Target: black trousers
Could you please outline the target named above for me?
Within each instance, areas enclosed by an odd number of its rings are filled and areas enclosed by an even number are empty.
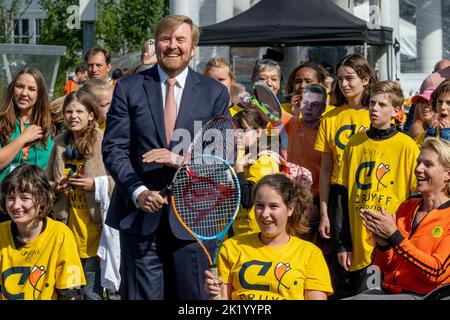
[[[139,236],[120,232],[120,238],[122,259],[121,260],[121,273],[122,279],[120,292],[122,300],[204,300],[208,298],[204,288],[205,277],[204,272],[209,266],[207,257],[196,240],[180,240],[173,235],[168,222],[167,211],[163,216],[155,233],[149,236]],[[205,246],[211,246],[210,242]]]
[[[349,218],[344,216],[348,210],[348,197],[346,193],[342,191],[342,187],[337,185],[330,185],[329,201],[328,202],[331,237],[331,250],[329,260],[329,266],[331,279],[334,293],[329,299],[340,299],[353,296],[368,289],[366,282],[367,276],[367,267],[356,271],[348,272],[339,264],[338,257],[338,248],[339,240],[342,236],[343,232],[349,233],[348,225],[346,229],[344,220]]]

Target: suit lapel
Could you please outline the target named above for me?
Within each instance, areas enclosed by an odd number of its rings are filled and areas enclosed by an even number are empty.
[[[191,116],[196,107],[199,93],[198,85],[200,81],[193,70],[189,68],[187,77],[180,104],[180,106],[175,126],[175,129],[180,128],[186,128],[188,123],[188,122],[192,122]]]
[[[147,98],[150,110],[153,116],[157,131],[162,143],[167,147],[165,131],[164,122],[164,117],[163,104],[161,90],[161,85],[156,65],[145,73],[144,80],[144,88]]]

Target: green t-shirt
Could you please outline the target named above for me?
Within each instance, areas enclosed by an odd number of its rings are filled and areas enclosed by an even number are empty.
[[[50,155],[54,142],[50,135],[48,135],[47,140],[47,147],[45,148],[39,143],[29,148],[29,152],[26,161],[23,160],[22,150],[16,155],[11,163],[2,170],[0,172],[0,182],[3,181],[4,177],[18,166],[23,163],[27,163],[39,165],[41,167],[45,170],[47,166]],[[21,134],[20,129],[20,119],[18,119],[14,131],[11,136],[8,143],[12,142],[15,139]],[[25,124],[26,129],[30,124]],[[4,146],[0,142],[0,148]]]

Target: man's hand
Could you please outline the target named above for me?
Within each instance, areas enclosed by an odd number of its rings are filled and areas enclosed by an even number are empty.
[[[160,195],[158,191],[145,190],[138,195],[137,200],[138,207],[142,210],[149,213],[154,213],[161,209],[164,204],[168,204],[167,200]]]
[[[143,156],[143,162],[146,163],[160,163],[170,167],[176,167],[174,168],[180,167],[183,163],[183,157],[174,153],[173,153],[166,149],[162,148],[160,149],[154,149],[150,151],[145,153]]]

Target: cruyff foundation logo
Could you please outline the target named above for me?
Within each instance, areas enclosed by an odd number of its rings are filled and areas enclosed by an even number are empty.
[[[357,185],[360,190],[368,190],[372,188],[372,174],[375,169],[375,177],[377,181],[377,192],[380,188],[380,185],[387,189],[387,184],[383,180],[386,175],[391,171],[391,166],[388,164],[381,163],[376,166],[376,161],[372,161],[366,162],[361,163],[356,171],[355,176],[355,181]],[[389,183],[393,185],[393,180]]]
[[[301,273],[291,268],[289,263],[278,262],[274,269],[274,275],[278,282],[278,288],[277,286],[278,293],[281,293],[280,289],[284,288],[290,290],[295,287],[300,283]]]
[[[11,300],[22,300],[26,298],[30,300],[30,297],[25,297],[25,285],[30,284],[32,288],[32,298],[35,300],[39,298],[38,295],[42,292],[42,288],[49,285],[46,283],[42,283],[43,279],[46,279],[42,277],[46,274],[45,266],[43,266],[34,265],[33,267],[26,266],[20,267],[12,267],[3,271],[1,275],[2,279],[2,293],[6,299]]]
[[[38,289],[38,287],[40,280],[44,275],[46,272],[44,266],[40,266],[34,265],[31,269],[28,279],[30,283],[33,288],[33,299],[35,300],[37,299],[36,294],[36,292],[41,293],[42,291]]]
[[[376,171],[376,178],[378,182],[377,187],[377,191],[379,191],[379,188],[380,184],[385,188],[387,188],[387,184],[386,186],[382,181],[382,180],[385,176],[387,174],[390,172],[390,166],[391,165],[387,164],[380,163],[377,168]]]
[[[357,132],[359,133],[360,132],[366,132],[369,128],[362,125],[361,125],[358,130]]]
[[[342,150],[344,150],[347,143],[350,139],[355,133],[364,132],[368,130],[368,128],[362,125],[356,130],[356,125],[354,124],[350,124],[352,125],[344,125],[339,128],[336,132],[335,138],[335,142],[336,146]]]

